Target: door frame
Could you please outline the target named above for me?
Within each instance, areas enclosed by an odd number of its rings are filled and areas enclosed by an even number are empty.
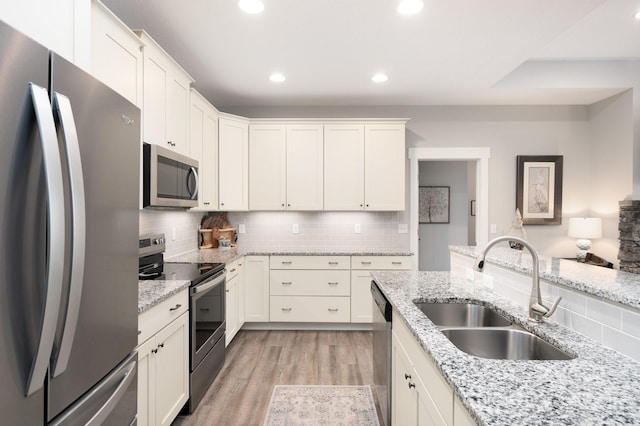
[[[419,264],[418,204],[419,190],[419,161],[476,161],[476,244],[483,247],[488,241],[489,230],[488,221],[489,179],[489,169],[490,147],[443,147],[441,148],[409,148],[410,176],[410,186],[409,191],[410,205],[409,218],[410,240],[410,249],[413,254],[412,259],[412,270],[418,270]]]

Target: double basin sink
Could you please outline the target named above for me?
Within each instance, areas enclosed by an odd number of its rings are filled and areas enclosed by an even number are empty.
[[[537,336],[525,330],[489,307],[478,303],[427,303],[415,302],[415,304],[441,331],[457,348],[471,355],[483,358],[494,359],[525,360],[567,360],[575,358]]]

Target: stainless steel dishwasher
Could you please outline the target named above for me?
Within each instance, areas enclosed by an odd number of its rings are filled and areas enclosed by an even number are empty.
[[[374,384],[373,388],[378,400],[383,426],[390,426],[391,388],[391,333],[392,307],[374,281],[371,284],[373,326],[373,380]]]

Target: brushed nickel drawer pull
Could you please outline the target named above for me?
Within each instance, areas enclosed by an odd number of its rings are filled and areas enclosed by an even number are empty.
[[[292,264],[292,261],[282,261],[281,263],[284,265],[288,265]]]
[[[400,261],[392,261],[392,264],[395,265],[400,265],[403,263]]]
[[[234,268],[229,271],[231,273],[232,273],[236,271],[236,268]]]
[[[180,304],[176,304],[176,306],[174,307],[169,309],[170,311],[174,311],[179,309],[182,305]]]
[[[287,285],[287,286],[292,284],[292,282],[282,282],[282,285]]]
[[[327,263],[330,265],[338,265],[339,263],[340,262],[334,261],[333,262],[331,261]]]
[[[328,308],[328,311],[331,312],[336,312],[340,309],[336,308]]]
[[[328,285],[333,286],[337,285],[340,283],[338,282],[328,282]]]
[[[283,308],[285,307],[281,308],[282,311],[286,311],[287,312],[292,311],[292,308],[291,307],[287,308]]]
[[[365,265],[369,265],[371,264],[370,260],[369,262],[361,261],[361,264]]]

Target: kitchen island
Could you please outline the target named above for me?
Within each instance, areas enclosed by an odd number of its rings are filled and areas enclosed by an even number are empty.
[[[527,322],[528,310],[506,298],[499,296],[483,285],[460,279],[447,272],[374,272],[373,277],[393,307],[397,316],[409,330],[425,354],[434,364],[473,419],[480,425],[523,425],[556,424],[573,425],[630,424],[640,423],[640,363],[563,326],[552,323],[535,324]],[[494,360],[475,357],[458,350],[415,305],[414,301],[423,302],[461,302],[474,301],[488,304],[510,320],[546,340],[576,358],[571,360],[533,361]]]

